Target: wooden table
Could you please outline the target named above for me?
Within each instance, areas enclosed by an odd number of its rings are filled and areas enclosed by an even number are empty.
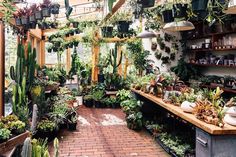
[[[169,103],[165,103],[162,99],[150,94],[147,94],[139,90],[131,89],[134,93],[147,99],[153,102],[157,105],[165,109],[171,113],[196,126],[196,157],[235,157],[236,151],[235,147],[236,143],[236,127],[227,124],[222,128],[219,127],[211,124],[208,124],[196,118],[193,114],[189,113],[185,113],[180,107]]]

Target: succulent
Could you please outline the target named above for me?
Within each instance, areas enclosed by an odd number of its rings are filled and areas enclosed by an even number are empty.
[[[23,133],[25,130],[26,124],[23,122],[19,120],[11,122],[8,124],[8,129],[17,134]]]
[[[0,140],[4,141],[9,139],[11,135],[11,134],[10,130],[6,129],[7,128],[4,128],[0,129]]]
[[[48,120],[43,120],[39,122],[37,126],[37,129],[42,132],[53,132],[56,128],[56,123],[52,121]]]

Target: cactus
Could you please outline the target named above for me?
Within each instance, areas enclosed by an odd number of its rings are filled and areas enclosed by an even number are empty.
[[[116,74],[117,73],[117,69],[121,63],[122,61],[123,52],[122,51],[119,60],[118,57],[118,52],[117,48],[118,50],[117,46],[118,47],[116,43],[115,48],[116,49],[112,49],[110,50],[109,59],[109,63],[112,65],[113,69],[113,73]]]
[[[41,157],[42,153],[42,147],[39,145],[36,146],[35,157]]]
[[[32,120],[31,131],[34,135],[36,129],[37,123],[37,118],[38,108],[36,104],[35,105],[34,103],[33,108]]]
[[[32,147],[31,140],[29,137],[25,139],[22,150],[21,155],[23,157],[31,157],[32,155]]]
[[[54,142],[54,157],[59,157],[59,142],[57,138],[55,138],[53,144]]]

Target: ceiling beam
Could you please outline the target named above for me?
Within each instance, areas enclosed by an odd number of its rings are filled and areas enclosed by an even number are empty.
[[[112,11],[106,15],[106,17],[100,22],[99,26],[100,26],[104,23],[116,13],[119,9],[120,8],[121,8],[123,4],[124,4],[126,0],[119,0],[112,9]]]

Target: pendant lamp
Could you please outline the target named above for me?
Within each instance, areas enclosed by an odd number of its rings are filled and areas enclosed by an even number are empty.
[[[224,13],[229,14],[236,14],[236,0],[229,0],[228,6],[227,10],[223,11]]]
[[[137,38],[153,38],[158,36],[153,32],[149,31],[148,30],[147,32],[146,30],[142,32],[137,35]]]
[[[175,32],[180,31],[184,31],[191,30],[195,29],[195,27],[191,22],[187,21],[179,21],[177,22],[173,22],[165,24],[165,26],[163,28],[164,30],[169,31]]]

